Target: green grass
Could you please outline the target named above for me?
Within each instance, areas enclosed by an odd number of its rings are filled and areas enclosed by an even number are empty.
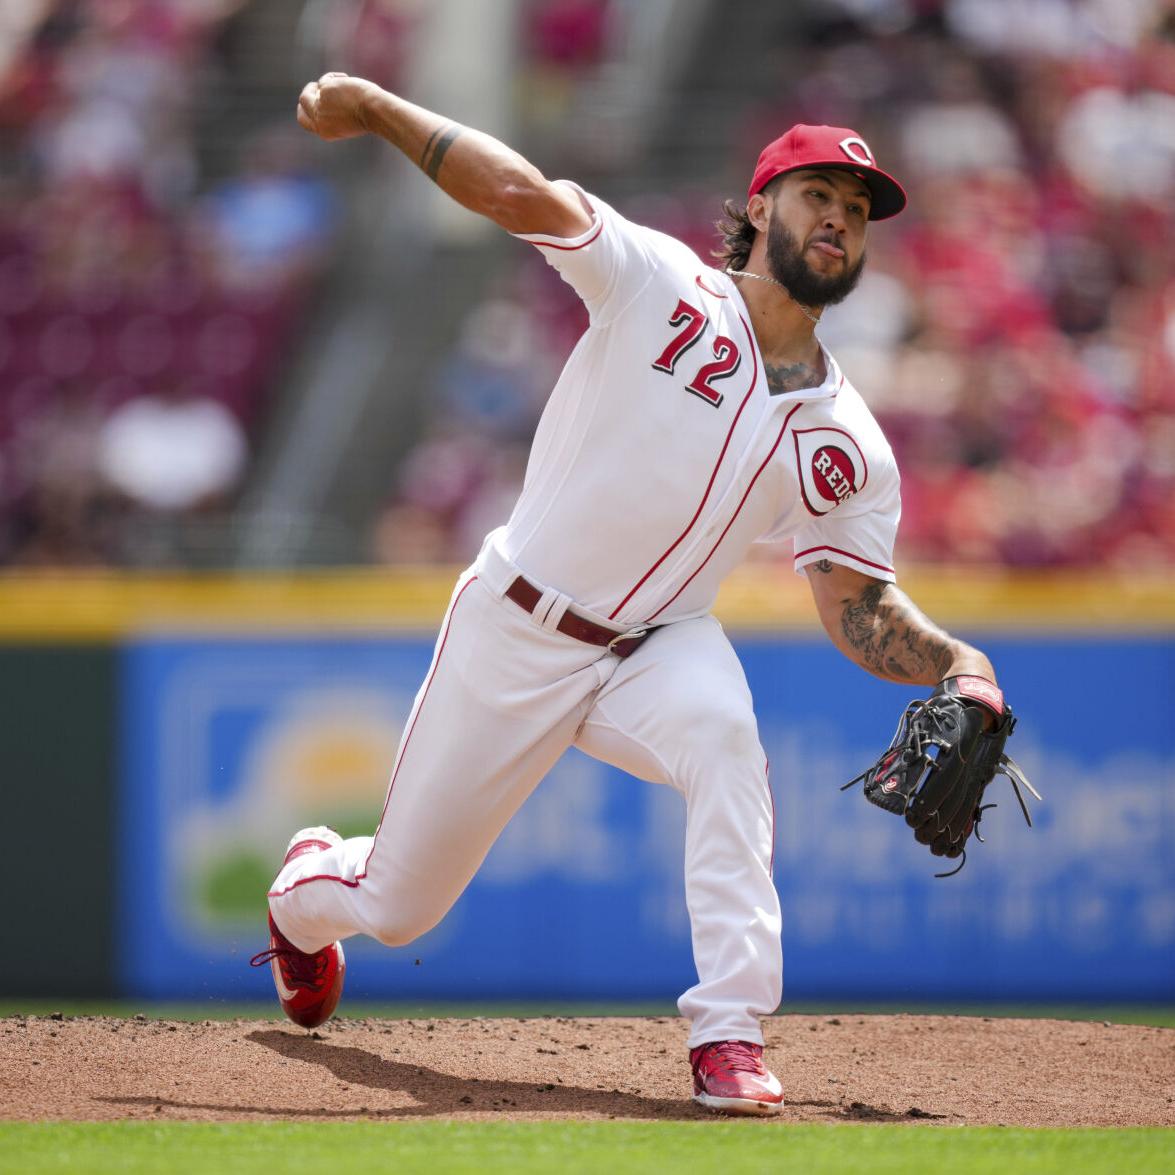
[[[836,1015],[909,1013],[1059,1019],[1175,1027],[1175,1006],[994,1004],[990,1005],[851,1004],[822,1002],[784,1004],[783,1013]],[[475,1003],[377,1003],[345,1000],[339,1014],[349,1018],[419,1019],[441,1017],[640,1016],[676,1016],[676,1008],[670,1003],[595,1003],[502,1001]],[[236,1003],[219,1000],[179,1003],[149,1003],[141,1000],[0,999],[0,1016],[17,1014],[46,1015],[57,1011],[67,1015],[99,1015],[128,1017],[143,1013],[150,1018],[183,1020],[272,1019],[281,1015],[275,1001]]]
[[[763,1121],[729,1122],[716,1119],[705,1123],[448,1123],[208,1124],[196,1123],[0,1124],[0,1173],[114,1175],[165,1172],[229,1175],[271,1175],[276,1171],[328,1171],[333,1175],[372,1175],[379,1172],[479,1173],[498,1170],[513,1175],[554,1172],[700,1172],[736,1175],[741,1172],[870,1173],[949,1171],[953,1175],[1034,1175],[1048,1171],[1076,1175],[1130,1171],[1132,1175],[1170,1171],[1175,1163],[1175,1130],[1041,1130],[883,1126],[785,1126]]]

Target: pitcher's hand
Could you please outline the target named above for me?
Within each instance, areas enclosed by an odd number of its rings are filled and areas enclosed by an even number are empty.
[[[380,89],[372,83],[340,72],[331,72],[305,86],[299,98],[297,116],[299,124],[305,129],[328,141],[350,138],[366,133],[368,129],[364,122],[363,107],[365,99]]]

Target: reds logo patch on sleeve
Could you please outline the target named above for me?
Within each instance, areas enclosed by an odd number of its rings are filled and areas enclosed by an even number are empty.
[[[819,516],[828,513],[863,489],[868,480],[868,467],[860,447],[850,434],[840,429],[824,427],[794,431],[794,438],[802,498],[809,513]]]

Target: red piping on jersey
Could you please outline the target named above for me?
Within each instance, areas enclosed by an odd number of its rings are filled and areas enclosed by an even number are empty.
[[[853,553],[827,545],[822,545],[796,552],[794,557],[797,560],[809,554],[821,551],[825,551],[842,555],[861,563],[885,572],[889,574],[894,574],[894,569],[866,559]]]
[[[685,589],[707,564],[723,540],[737,518],[757,480],[772,458],[782,439],[791,418],[802,404],[797,402],[789,411],[783,422],[778,436],[767,456],[754,474],[730,520],[706,557],[672,597],[647,619],[646,624],[653,620],[680,596]]]
[[[400,767],[405,757],[410,739],[436,673],[447,639],[452,617],[463,593],[478,577],[473,575],[465,584],[454,600],[449,612],[434,662],[424,686],[421,698],[403,740],[388,789],[387,796],[373,840],[372,847],[360,871],[352,881],[337,875],[323,874],[302,878],[280,891],[269,891],[267,898],[278,898],[307,883],[322,880],[330,880],[352,888],[358,888],[360,883],[367,875],[367,869],[377,841]]]
[[[608,620],[615,620],[618,614],[635,594],[660,567],[673,551],[683,542],[698,520],[707,501],[730,444],[731,438],[743,411],[757,385],[758,375],[757,348],[749,327],[744,318],[738,314],[748,338],[754,366],[750,387],[736,412],[715,465],[695,513],[679,536],[638,581],[608,616]]]
[[[769,868],[769,874],[773,873],[775,848],[776,811],[774,797],[770,784],[770,771],[769,758],[767,758],[765,765],[765,776],[768,794],[771,810],[771,850]]]
[[[556,244],[544,241],[531,241],[527,242],[537,247],[557,249],[563,251],[574,251],[585,247],[593,242],[600,234],[604,226],[602,217],[595,232],[586,240],[578,244],[570,245],[564,245]]]

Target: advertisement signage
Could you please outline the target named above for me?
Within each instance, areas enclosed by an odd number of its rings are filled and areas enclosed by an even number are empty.
[[[944,864],[915,843],[903,821],[838,788],[877,757],[907,700],[923,691],[879,683],[845,661],[822,638],[735,635],[754,695],[776,800],[776,877],[784,909],[785,999],[1170,999],[1175,993],[1175,731],[1171,719],[1175,646],[1167,637],[984,639],[1020,724],[1008,748],[1045,797],[1028,830],[1007,782],[998,780],[987,798],[997,800],[959,876],[935,880]],[[249,969],[248,956],[266,946],[264,893],[294,829],[326,822],[347,836],[372,833],[399,738],[432,652],[430,639],[400,635],[320,639],[149,637],[123,649],[120,925],[123,991],[140,997],[269,997],[269,971]],[[569,752],[514,818],[467,891],[440,926],[410,946],[393,950],[361,938],[347,942],[349,996],[374,999],[671,999],[695,981],[682,883],[684,812],[678,795]]]

